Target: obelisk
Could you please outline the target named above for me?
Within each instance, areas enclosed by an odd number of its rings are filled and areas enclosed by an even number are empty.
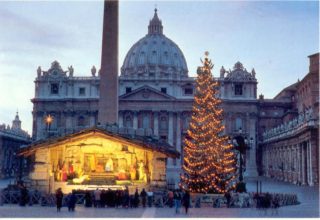
[[[119,4],[118,0],[105,0],[104,5],[103,25],[102,48],[101,64],[100,77],[100,96],[99,101],[98,124],[103,125],[109,124],[118,123],[118,26],[119,20],[118,16],[119,12]]]

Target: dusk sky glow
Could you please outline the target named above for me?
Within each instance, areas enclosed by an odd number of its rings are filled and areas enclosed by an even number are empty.
[[[164,34],[178,45],[184,54],[187,62],[190,76],[196,76],[196,70],[205,51],[210,51],[209,56],[215,65],[213,74],[218,77],[222,64],[227,70],[232,69],[234,64],[239,60],[249,72],[255,68],[258,85],[258,94],[264,94],[265,98],[272,98],[284,88],[304,77],[308,71],[309,64],[308,56],[319,51],[319,1],[278,1],[262,2],[240,1],[231,2],[227,1],[120,1],[119,69],[126,54],[132,45],[147,34],[147,28],[149,21],[153,16],[155,4],[157,5],[159,17],[162,21]],[[89,76],[91,67],[95,65],[99,70],[100,66],[103,7],[103,1],[64,1],[8,2],[0,1],[0,123],[11,124],[17,109],[22,121],[22,127],[31,134],[32,128],[32,104],[30,100],[34,97],[34,81],[37,74],[37,67],[41,66],[46,71],[54,60],[59,61],[63,69],[67,70],[68,66],[73,65],[75,76]]]

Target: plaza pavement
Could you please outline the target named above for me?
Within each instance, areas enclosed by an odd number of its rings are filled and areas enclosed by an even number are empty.
[[[312,187],[302,186],[297,186],[292,184],[280,182],[260,177],[259,180],[263,182],[262,192],[268,192],[296,193],[301,204],[293,206],[280,207],[277,213],[270,209],[266,212],[255,208],[214,208],[210,207],[192,208],[187,216],[181,208],[181,214],[175,214],[175,210],[172,208],[139,208],[135,209],[111,208],[98,209],[94,208],[86,208],[79,205],[74,213],[70,212],[64,207],[60,213],[57,213],[55,207],[42,207],[38,205],[32,206],[21,207],[17,205],[6,205],[0,206],[0,218],[22,217],[30,217],[73,218],[81,218],[85,217],[92,218],[98,217],[133,218],[138,218],[142,217],[147,218],[157,217],[162,218],[169,218],[173,217],[184,218],[208,217],[215,218],[245,218],[249,217],[260,218],[278,218],[280,217],[293,218],[297,217],[302,218],[319,218],[319,191],[317,186]],[[249,191],[255,191],[256,189],[255,180],[248,180],[247,187]],[[0,188],[4,185],[0,183]]]

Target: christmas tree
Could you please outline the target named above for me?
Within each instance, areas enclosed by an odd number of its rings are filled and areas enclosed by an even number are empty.
[[[232,145],[228,143],[228,137],[222,135],[224,128],[222,121],[222,117],[223,111],[220,106],[221,101],[218,97],[218,82],[215,81],[211,73],[213,66],[212,62],[207,58],[208,52],[206,52],[206,56],[203,62],[203,66],[198,68],[197,73],[196,89],[194,99],[192,115],[186,137],[184,141],[184,156],[183,167],[184,173],[181,177],[180,187],[191,192],[204,193],[224,193],[235,187],[235,179],[236,165],[234,149]]]

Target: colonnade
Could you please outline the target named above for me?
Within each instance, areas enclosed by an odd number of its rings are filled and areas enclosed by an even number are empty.
[[[312,155],[316,153],[315,147],[310,140],[306,140],[295,144],[287,145],[277,144],[265,145],[263,148],[263,161],[264,175],[275,179],[289,182],[301,185],[312,185],[316,182],[318,177],[316,175],[317,172],[314,164],[317,164]]]

